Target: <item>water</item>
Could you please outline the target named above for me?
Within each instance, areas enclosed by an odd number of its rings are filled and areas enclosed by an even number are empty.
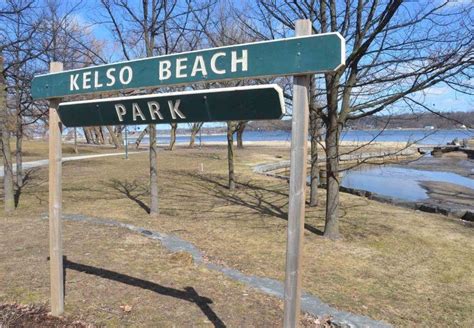
[[[435,181],[452,183],[474,189],[474,180],[454,173],[421,170],[389,165],[385,166],[376,166],[362,167],[345,172],[341,186],[368,191],[408,201],[419,201],[429,198],[425,189],[420,186],[420,181]],[[474,130],[432,130],[420,129],[418,130],[352,130],[344,131],[341,136],[343,141],[368,142],[373,140],[381,142],[412,142],[422,145],[444,145],[456,138],[460,140],[474,137]],[[285,131],[245,131],[244,135],[244,141],[291,141],[291,132]],[[202,142],[226,142],[226,134],[202,135]],[[159,135],[156,141],[160,144],[169,144],[169,136]],[[177,136],[177,143],[189,143],[189,136]],[[196,139],[196,144],[199,144],[199,134]],[[144,143],[149,142],[145,138]]]
[[[422,129],[418,130],[386,130],[382,131],[376,130],[349,130],[342,133],[341,138],[343,141],[364,142],[368,142],[374,139],[380,142],[384,141],[395,142],[414,142],[418,144],[442,145],[456,138],[460,140],[467,138],[474,137],[474,131],[470,130],[429,130]],[[287,131],[245,131],[243,137],[245,141],[291,141],[291,132]],[[202,135],[202,142],[226,142],[226,134],[218,134],[216,135]],[[169,144],[169,135],[159,135],[156,140],[160,144]],[[177,143],[189,143],[189,136],[177,136]],[[199,134],[196,139],[196,143],[199,144]],[[134,142],[135,138],[131,137],[129,142]],[[143,143],[148,143],[147,138],[144,138]]]
[[[474,180],[454,173],[422,170],[407,168],[391,165],[385,165],[383,166],[370,166],[362,167],[345,172],[341,182],[342,186],[357,189],[374,192],[381,195],[388,196],[408,201],[420,201],[429,198],[425,189],[420,186],[420,181],[431,181],[452,183],[469,188],[474,189]]]
[[[420,129],[418,130],[386,130],[382,131],[376,130],[351,130],[343,132],[341,136],[343,141],[352,141],[367,142],[373,140],[375,137],[375,141],[382,142],[386,141],[391,142],[414,142],[418,144],[443,145],[451,141],[456,138],[460,140],[468,138],[474,137],[474,131],[470,130],[432,130]]]

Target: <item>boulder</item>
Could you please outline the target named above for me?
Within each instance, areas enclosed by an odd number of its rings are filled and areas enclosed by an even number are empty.
[[[474,212],[468,211],[466,211],[466,212],[462,217],[463,220],[467,221],[474,222]]]

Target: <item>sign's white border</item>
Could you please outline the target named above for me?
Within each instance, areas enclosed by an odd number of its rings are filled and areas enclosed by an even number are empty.
[[[244,43],[225,46],[201,49],[186,52],[182,52],[141,58],[125,61],[121,61],[99,65],[91,66],[80,68],[57,72],[51,73],[39,74],[34,77],[45,76],[49,76],[57,74],[62,74],[71,72],[87,70],[100,68],[117,65],[124,64],[146,60],[150,60],[160,58],[160,59],[178,55],[186,55],[194,53],[220,49],[234,48],[236,47],[267,43],[284,42],[291,40],[297,39],[312,38],[325,36],[330,35],[337,35],[341,41],[341,63],[335,69],[330,71],[335,71],[345,64],[345,40],[343,36],[338,32],[329,32],[327,33],[315,34],[304,36],[292,37],[286,38]],[[298,73],[298,75],[304,75],[304,71],[303,73]],[[232,80],[236,78],[230,78]],[[188,82],[184,84],[190,84]]]

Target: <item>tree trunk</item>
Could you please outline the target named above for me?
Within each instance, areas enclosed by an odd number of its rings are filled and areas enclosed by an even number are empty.
[[[314,206],[318,206],[319,201],[318,198],[319,174],[318,157],[318,144],[319,126],[317,116],[315,119],[310,113],[310,123],[311,127],[310,131],[311,135],[311,152],[310,156],[311,160],[310,175],[310,198],[309,205],[313,207]]]
[[[16,161],[16,184],[18,188],[21,188],[23,184],[23,179],[22,156],[22,151],[23,131],[22,116],[20,106],[20,102],[19,98],[17,103],[16,128],[16,155],[15,153]]]
[[[198,133],[193,130],[191,130],[190,141],[188,146],[189,148],[193,148],[195,144],[195,139],[197,134]]]
[[[234,164],[233,143],[233,136],[234,130],[231,123],[228,123],[227,134],[227,139],[228,161],[228,186],[230,190],[231,190],[235,189],[235,185]]]
[[[199,132],[203,125],[203,122],[199,122],[197,123],[193,123],[191,130],[190,140],[189,144],[189,148],[193,148],[195,143],[195,139],[197,135],[198,131]]]
[[[136,149],[138,149],[142,140],[148,132],[148,128],[145,128],[140,134],[137,139],[135,143],[136,145]]]
[[[339,149],[339,128],[337,118],[337,108],[335,105],[332,109],[330,105],[329,107],[326,137],[326,166],[327,182],[326,213],[326,218],[324,234],[327,237],[331,239],[337,239],[339,236],[338,216],[339,208],[339,186],[340,184],[338,171],[339,169],[339,157],[338,153]]]
[[[105,144],[105,140],[103,132],[102,127],[98,126],[100,127],[95,127],[94,130],[96,137],[98,145],[99,144]]]
[[[114,129],[114,131],[120,145],[124,145],[123,134],[124,126],[115,126]]]
[[[90,137],[91,143],[94,144],[98,144],[98,140],[96,132],[94,127],[89,127],[85,129],[88,133]]]
[[[119,140],[112,127],[113,126],[106,126],[107,129],[113,144],[115,145],[113,146],[117,149],[122,147],[122,145]]]
[[[311,147],[310,160],[311,164],[310,171],[310,195],[309,206],[313,207],[318,205],[319,200],[318,199],[319,174],[318,159],[318,149],[319,127],[319,119],[318,114],[316,110],[315,85],[315,79],[314,74],[311,78],[310,87],[310,95],[309,99],[310,103],[309,109],[310,115],[310,133]]]
[[[157,153],[156,130],[156,125],[150,124],[148,127],[150,140],[149,145],[149,150],[150,172],[150,215],[155,216],[159,214],[158,184],[157,163]]]
[[[1,143],[1,147],[4,170],[4,175],[3,179],[4,185],[4,209],[6,213],[13,211],[15,207],[14,196],[13,176],[12,159],[10,145],[10,137],[7,124],[8,114],[6,103],[6,87],[3,72],[3,58],[0,53],[0,123]]]
[[[93,144],[98,144],[98,140],[96,132],[95,127],[89,127],[88,130],[90,134],[91,138]]]
[[[246,127],[247,122],[240,122],[237,129],[237,148],[241,149],[244,148],[243,145],[243,133]]]
[[[90,129],[85,127],[83,128],[85,139],[86,137],[86,142],[87,144],[91,144],[92,142],[91,136],[89,130]]]
[[[170,138],[170,142],[168,147],[167,150],[172,151],[174,148],[176,141],[176,132],[178,124],[176,123],[171,123]]]
[[[88,133],[92,144],[98,144],[98,140],[96,132],[95,127],[89,127],[85,129]]]
[[[74,150],[75,154],[78,154],[79,153],[78,149],[77,140],[77,128],[74,128]]]
[[[19,191],[23,185],[23,179],[22,156],[23,128],[23,120],[21,108],[21,97],[20,74],[20,70],[19,65],[20,62],[19,51],[15,51],[15,57],[16,65],[14,66],[15,76],[14,80],[15,82],[15,97],[16,119],[15,135],[16,137],[16,150],[15,154],[16,166],[16,185]],[[17,206],[17,201],[15,201],[15,206]]]

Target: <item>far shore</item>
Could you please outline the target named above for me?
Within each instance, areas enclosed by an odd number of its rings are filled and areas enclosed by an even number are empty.
[[[430,132],[437,131],[441,130],[446,131],[446,130],[451,131],[467,131],[470,129],[464,128],[441,128],[443,129],[436,128],[432,129],[424,128],[384,128],[386,129],[378,128],[369,128],[365,129],[347,129],[343,131],[343,133],[351,131],[362,131],[360,132],[369,131],[425,131]],[[218,132],[206,132],[202,131],[201,135],[206,136],[226,136],[226,131]],[[245,130],[245,132],[285,132],[289,133],[292,131],[286,130],[264,130],[266,129],[258,130],[253,129],[251,130]],[[158,130],[157,133],[158,137],[169,136],[169,129]],[[184,133],[177,133],[177,137],[189,137],[192,132],[188,131]],[[139,135],[142,131],[133,132],[129,131],[129,136]]]
[[[366,142],[358,141],[340,141],[340,146],[356,146],[356,147],[365,145],[376,146],[383,146],[391,148],[407,148],[407,142],[381,141]],[[244,141],[244,146],[254,146],[277,147],[291,147],[291,140],[284,141],[280,140],[270,140],[248,141]],[[201,143],[203,147],[204,146],[220,146],[227,145],[227,141],[206,141]],[[114,145],[104,145],[86,144],[84,139],[78,139],[78,145],[87,146],[100,146],[109,147]],[[178,146],[187,146],[189,143],[189,141],[177,141],[176,144]],[[63,143],[69,144],[73,144],[75,142],[72,140],[63,140]],[[148,146],[148,143],[142,142],[140,148]],[[167,146],[169,143],[158,143],[158,146]],[[199,140],[196,140],[194,147],[199,147]],[[129,147],[134,147],[135,143],[129,142]],[[418,147],[417,143],[409,146],[412,147]],[[421,145],[424,147],[430,147],[430,145]],[[319,144],[324,146],[324,141]],[[308,147],[310,146],[310,142],[308,140]]]

